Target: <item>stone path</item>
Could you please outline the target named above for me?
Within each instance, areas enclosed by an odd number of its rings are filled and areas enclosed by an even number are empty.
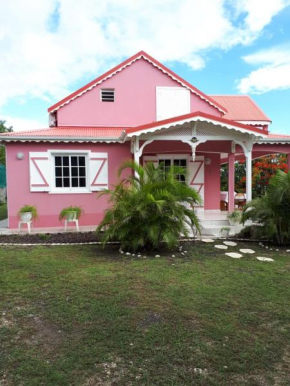
[[[224,241],[223,243],[228,246],[237,246],[237,243],[236,242],[228,241]]]
[[[225,245],[214,245],[215,248],[220,249],[227,249],[229,248]]]
[[[233,258],[241,258],[242,256],[243,255],[238,253],[232,252],[228,252],[230,253],[225,253],[225,255],[226,255]]]
[[[272,262],[274,261],[274,259],[266,257],[257,257],[256,256],[257,260],[261,261],[265,261]]]
[[[240,249],[240,252],[246,254],[253,254],[256,252],[254,250],[250,249]]]

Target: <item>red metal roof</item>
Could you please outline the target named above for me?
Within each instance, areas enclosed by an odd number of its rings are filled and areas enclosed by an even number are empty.
[[[290,138],[290,135],[276,134],[268,134],[268,138],[272,138],[274,139],[278,138],[276,139],[283,138]]]
[[[101,140],[101,139],[108,140],[121,140],[125,135],[125,129],[121,128],[101,127],[64,126],[61,127],[56,127],[40,129],[39,130],[21,131],[2,134],[1,133],[0,137],[19,138],[29,138],[33,139],[40,138],[44,138],[61,139],[65,138],[72,139],[81,139],[79,140],[87,139],[94,140],[92,139]]]
[[[126,130],[127,134],[130,134],[145,131],[157,127],[164,125],[164,126],[170,124],[170,123],[174,124],[178,124],[178,122],[188,119],[199,118],[203,118],[206,120],[218,122],[218,123],[228,125],[235,127],[240,128],[247,131],[254,132],[264,135],[267,133],[258,128],[224,118],[215,116],[201,112],[195,112],[180,116],[167,119],[166,120],[158,121],[128,129]]]
[[[245,95],[211,95],[211,98],[225,107],[229,111],[223,117],[231,120],[246,121],[266,121],[271,122],[271,121],[260,108],[249,96]]]
[[[150,62],[176,80],[187,87],[202,98],[222,112],[227,112],[227,109],[218,102],[201,91],[182,78],[171,70],[143,51],[141,51],[129,58],[110,70],[74,92],[55,104],[48,108],[48,112],[52,112],[54,111],[71,100],[75,98],[89,89],[93,87],[97,84],[121,70],[125,67],[131,64],[142,57]]]

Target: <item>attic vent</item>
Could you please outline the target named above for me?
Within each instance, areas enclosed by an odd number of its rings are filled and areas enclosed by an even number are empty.
[[[101,101],[104,102],[114,102],[114,89],[102,89],[101,92]]]

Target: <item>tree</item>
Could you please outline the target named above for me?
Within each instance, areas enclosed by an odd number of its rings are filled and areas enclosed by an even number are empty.
[[[135,174],[124,178],[115,186],[114,190],[109,190],[99,193],[99,196],[107,195],[112,206],[105,211],[104,219],[98,227],[97,232],[102,238],[104,245],[111,240],[117,240],[121,242],[121,247],[128,251],[147,250],[157,250],[164,247],[173,248],[177,246],[181,235],[188,237],[190,229],[200,231],[199,221],[193,207],[201,201],[200,195],[193,189],[178,180],[177,176],[185,173],[184,168],[172,167],[165,172],[162,164],[157,166],[152,163],[148,163],[143,167],[132,161],[127,161],[119,168],[119,178],[124,170],[129,169]]]
[[[277,170],[276,174],[271,178],[265,194],[260,197],[259,196],[244,206],[242,216],[242,222],[245,223],[248,219],[258,224],[255,228],[255,230],[258,236],[262,236],[279,244],[282,245],[290,242],[290,171],[287,173],[282,172],[281,170]]]
[[[6,121],[2,120],[0,120],[0,133],[12,132],[13,131],[12,127],[8,127],[5,125]],[[1,164],[5,165],[6,163],[5,147],[2,145],[0,145],[0,164]]]
[[[258,158],[252,161],[252,181],[253,197],[259,197],[266,193],[270,178],[276,174],[278,170],[288,173],[288,169],[287,158],[285,154],[274,154]],[[235,191],[240,192],[246,192],[246,166],[245,161],[239,161],[235,163]],[[227,190],[228,185],[228,165],[226,164],[221,166],[221,190]]]

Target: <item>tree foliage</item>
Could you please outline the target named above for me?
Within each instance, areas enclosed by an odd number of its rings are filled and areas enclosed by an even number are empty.
[[[12,127],[8,127],[4,124],[6,124],[6,121],[2,120],[0,120],[0,133],[12,132],[13,131]],[[6,163],[5,147],[1,145],[0,146],[0,164],[5,165]]]
[[[119,168],[119,179],[126,168],[135,173],[120,180],[113,190],[106,190],[99,193],[99,197],[105,195],[109,197],[110,206],[105,212],[104,218],[96,232],[101,235],[104,244],[111,240],[119,240],[123,249],[132,251],[143,250],[157,250],[166,247],[170,249],[177,246],[181,235],[188,237],[190,229],[200,231],[199,221],[194,210],[194,206],[201,203],[200,195],[196,191],[185,184],[178,181],[177,176],[185,173],[184,168],[172,167],[165,173],[162,165],[156,166],[152,163],[148,163],[143,167],[132,161],[127,161]]]
[[[290,242],[290,170],[287,174],[279,170],[275,174],[270,180],[266,193],[262,196],[255,199],[245,205],[242,215],[242,222],[245,223],[248,219],[258,224],[255,229],[259,235],[264,237],[277,243],[280,245],[286,244]]]
[[[288,173],[288,167],[287,158],[285,154],[273,154],[255,159],[252,163],[252,181],[253,197],[259,197],[266,193],[270,178],[275,175],[278,170]],[[235,163],[235,191],[244,193],[246,190],[246,166],[245,161],[239,161]],[[228,191],[228,165],[226,164],[221,166],[221,191]]]

